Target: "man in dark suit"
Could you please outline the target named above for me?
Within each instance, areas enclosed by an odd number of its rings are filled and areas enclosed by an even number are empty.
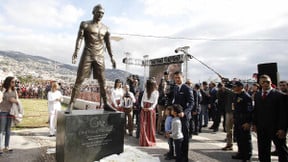
[[[218,132],[219,126],[221,119],[221,114],[217,107],[217,102],[216,104],[217,96],[218,91],[217,93],[216,83],[214,82],[210,82],[209,85],[209,96],[210,94],[209,100],[210,98],[208,106],[209,110],[210,109],[212,117],[213,123],[211,127],[208,129],[213,129],[213,132]]]
[[[271,140],[274,142],[278,155],[280,162],[288,162],[288,155],[286,143],[287,119],[287,112],[285,102],[285,95],[282,93],[272,88],[271,84],[271,78],[267,75],[263,75],[259,77],[259,82],[262,88],[262,90],[255,95],[255,105],[253,115],[254,115],[253,119],[254,129],[257,133],[258,151],[259,160],[265,162],[271,162],[270,150],[271,152]]]
[[[210,99],[208,83],[205,81],[203,81],[202,84],[202,88],[200,90],[202,98],[202,101],[200,102],[201,106],[200,123],[200,126],[203,122],[205,124],[201,127],[207,127],[208,125],[209,117],[209,113],[208,106]]]
[[[178,104],[182,106],[184,112],[180,113],[182,128],[182,132],[184,137],[183,140],[182,148],[183,158],[183,162],[188,162],[189,141],[189,121],[191,118],[191,111],[193,107],[194,103],[193,90],[188,85],[184,84],[182,72],[177,71],[177,72],[174,73],[174,79],[175,83],[174,92],[174,97],[173,104]]]
[[[287,81],[283,80],[279,82],[279,91],[283,92],[286,96],[286,102],[285,100],[287,106],[288,96],[288,88]],[[275,149],[276,150],[271,152],[271,156],[278,156],[277,150]],[[288,125],[288,118],[287,119],[287,127]],[[288,113],[288,111],[286,112]],[[286,115],[288,116],[288,114]]]

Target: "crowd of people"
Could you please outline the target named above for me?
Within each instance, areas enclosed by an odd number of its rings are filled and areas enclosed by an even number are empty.
[[[34,99],[47,99],[48,97],[48,93],[51,89],[52,83],[55,82],[54,80],[50,81],[51,80],[43,81],[37,81],[29,83],[23,83],[15,77],[15,88],[19,97],[19,98]],[[80,92],[77,98],[94,102],[99,102],[100,100],[99,91],[99,86],[98,86],[94,84],[87,84],[85,85],[84,85],[80,88]],[[72,84],[67,84],[59,82],[58,81],[59,90],[63,95],[64,96],[71,96],[71,93],[73,86]],[[110,87],[108,87],[107,90],[110,95],[111,92]]]
[[[25,83],[19,82],[21,81],[16,78],[15,79],[15,88],[18,94],[19,98],[23,98],[38,99],[47,99],[48,92],[51,90],[51,82],[54,82],[52,81],[37,81],[29,83]],[[64,95],[70,95],[71,93],[71,86],[69,85],[61,85],[61,83],[57,83],[59,84],[59,88]]]
[[[287,81],[279,81],[279,87],[275,86],[278,83],[272,83],[271,78],[267,75],[260,76],[258,83],[246,84],[235,78],[231,81],[224,79],[219,83],[203,81],[204,82],[194,84],[188,78],[185,83],[181,72],[175,72],[173,79],[168,78],[170,72],[164,72],[163,77],[158,85],[155,78],[148,79],[144,90],[139,89],[139,78],[133,78],[123,86],[122,80],[116,79],[111,98],[113,105],[117,110],[125,112],[127,119],[127,124],[128,134],[132,136],[131,130],[136,126],[136,138],[139,138],[139,144],[142,146],[154,146],[155,142],[156,134],[163,135],[167,138],[169,151],[165,154],[166,160],[175,159],[178,161],[188,161],[189,139],[194,135],[199,135],[202,131],[202,127],[208,127],[208,122],[212,121],[213,124],[208,128],[213,132],[217,133],[222,124],[224,133],[226,131],[226,146],[221,149],[224,151],[233,151],[233,143],[237,143],[238,151],[230,158],[245,161],[251,160],[252,152],[251,132],[255,131],[257,134],[259,161],[271,161],[271,156],[278,156],[279,161],[288,161],[288,156],[286,142],[286,134],[288,122],[287,100],[288,90],[288,86]],[[271,140],[274,143],[276,150],[271,152]],[[134,124],[133,116],[136,116],[137,120]],[[179,132],[179,124],[181,128]],[[130,93],[127,92],[129,88]]]
[[[233,150],[233,143],[237,143],[238,149],[237,153],[230,158],[235,159],[239,159],[243,161],[250,161],[252,153],[251,131],[257,132],[258,152],[259,160],[264,162],[271,161],[271,155],[277,155],[279,160],[284,162],[288,160],[288,156],[286,142],[286,135],[288,122],[287,113],[287,104],[288,86],[287,81],[280,81],[278,87],[271,83],[271,78],[267,75],[263,75],[259,77],[259,81],[250,85],[246,85],[239,80],[235,79],[231,81],[223,80],[219,83],[202,81],[204,82],[194,84],[188,78],[185,83],[182,72],[174,72],[173,79],[169,78],[169,72],[164,72],[163,77],[158,85],[155,78],[150,78],[146,81],[144,90],[140,88],[140,81],[138,76],[134,75],[129,76],[125,82],[118,79],[115,80],[114,87],[108,91],[112,105],[116,109],[123,112],[127,118],[127,123],[124,131],[131,136],[133,136],[133,130],[136,130],[135,137],[139,139],[139,146],[154,146],[156,143],[156,134],[166,136],[168,144],[167,147],[169,151],[165,155],[167,160],[175,159],[178,162],[188,161],[189,140],[192,136],[202,134],[202,127],[208,127],[208,120],[214,123],[208,128],[217,133],[222,122],[223,129],[226,133],[226,146],[221,149],[224,151],[229,151]],[[60,103],[62,99],[62,95],[69,95],[69,86],[65,86],[55,82],[45,85],[29,86],[24,90],[24,86],[19,84],[16,79],[7,77],[3,84],[4,90],[2,96],[1,109],[0,114],[1,118],[0,139],[5,138],[5,146],[0,142],[1,147],[0,154],[4,151],[13,151],[9,147],[11,121],[9,117],[9,105],[18,102],[18,96],[26,98],[27,94],[39,97],[39,91],[44,92],[43,96],[47,96],[49,109],[50,136],[55,136],[55,119],[60,108]],[[97,91],[97,87],[86,86],[80,91]],[[271,140],[275,146],[276,150],[271,153]]]
[[[54,137],[55,131],[55,120],[63,94],[71,97],[66,113],[70,113],[76,96],[86,100],[90,95],[90,100],[99,102],[100,98],[96,95],[91,97],[90,94],[95,94],[100,91],[103,102],[103,108],[110,111],[115,109],[124,113],[127,118],[127,125],[124,130],[128,129],[128,135],[133,135],[134,124],[136,127],[136,136],[139,140],[139,146],[154,146],[156,143],[156,133],[167,136],[169,147],[169,151],[165,155],[167,160],[176,158],[176,162],[188,162],[189,140],[193,135],[199,135],[204,127],[208,127],[208,121],[212,119],[213,125],[209,128],[214,132],[218,132],[221,122],[222,115],[224,120],[223,125],[224,129],[227,133],[227,143],[222,151],[232,150],[233,140],[237,142],[238,150],[236,155],[232,156],[233,159],[239,159],[245,161],[249,161],[252,155],[251,130],[257,132],[258,152],[259,160],[265,162],[271,161],[270,151],[272,140],[276,148],[275,152],[281,162],[288,162],[288,156],[286,142],[286,135],[288,122],[287,113],[287,81],[281,81],[278,87],[273,88],[270,76],[264,75],[260,76],[259,83],[254,85],[251,89],[238,80],[230,82],[223,79],[221,83],[210,82],[209,84],[205,81],[200,84],[193,84],[190,80],[184,81],[182,73],[178,71],[174,73],[173,79],[169,78],[169,72],[166,72],[158,85],[155,78],[149,78],[145,84],[145,89],[139,88],[139,78],[133,75],[129,77],[124,86],[122,81],[118,79],[115,80],[115,85],[111,92],[111,101],[114,109],[110,107],[106,93],[104,72],[105,68],[104,63],[104,46],[107,49],[113,68],[117,67],[112,53],[110,41],[110,33],[107,26],[100,22],[104,14],[104,8],[100,5],[96,5],[92,11],[93,19],[88,21],[82,21],[77,36],[75,50],[72,57],[72,64],[76,63],[78,53],[83,39],[85,40],[85,44],[79,65],[76,82],[73,87],[69,85],[61,85],[58,91],[59,84],[53,83],[40,84],[22,85],[13,77],[7,77],[3,84],[4,89],[2,101],[0,105],[0,155],[5,151],[13,151],[9,147],[10,133],[12,118],[10,114],[11,104],[19,104],[18,95],[22,98],[43,98],[48,99],[50,119],[50,135]],[[99,87],[90,86],[82,88],[81,85],[85,78],[90,76],[92,71],[93,78],[98,80]],[[5,144],[1,142],[5,136]],[[132,123],[136,117],[136,124]],[[100,31],[101,28],[101,32],[90,32],[93,31]]]

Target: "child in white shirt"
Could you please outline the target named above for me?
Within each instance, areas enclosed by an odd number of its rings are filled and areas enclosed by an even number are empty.
[[[181,121],[178,114],[184,111],[183,110],[181,106],[182,105],[174,104],[173,106],[172,113],[174,117],[172,121],[172,125],[171,132],[169,135],[169,137],[172,137],[174,142],[176,155],[176,162],[182,162],[182,145],[183,139],[182,126]]]
[[[165,155],[165,160],[170,160],[174,158],[175,158],[174,153],[174,149],[173,138],[171,137],[169,137],[170,132],[171,134],[171,129],[173,117],[172,112],[173,107],[172,106],[168,106],[165,110],[165,117],[166,115],[165,124],[165,135],[168,139],[169,150]]]

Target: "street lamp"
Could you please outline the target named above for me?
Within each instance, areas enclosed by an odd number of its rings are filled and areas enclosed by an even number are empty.
[[[175,53],[178,53],[180,51],[184,53],[184,66],[183,64],[184,68],[184,81],[186,82],[188,78],[188,61],[191,56],[190,55],[188,52],[188,48],[189,50],[190,46],[184,46],[182,47],[177,47],[179,48],[175,49]]]

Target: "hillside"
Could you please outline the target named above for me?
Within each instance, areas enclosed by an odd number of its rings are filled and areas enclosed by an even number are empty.
[[[8,75],[21,76],[25,76],[30,75],[37,78],[47,80],[55,79],[56,80],[62,80],[66,82],[74,82],[76,78],[77,66],[73,66],[65,64],[39,56],[35,56],[15,51],[0,51],[0,79],[2,79]],[[130,73],[117,69],[106,69],[106,79],[109,81],[113,81],[117,78],[119,78],[125,82],[126,78]]]

